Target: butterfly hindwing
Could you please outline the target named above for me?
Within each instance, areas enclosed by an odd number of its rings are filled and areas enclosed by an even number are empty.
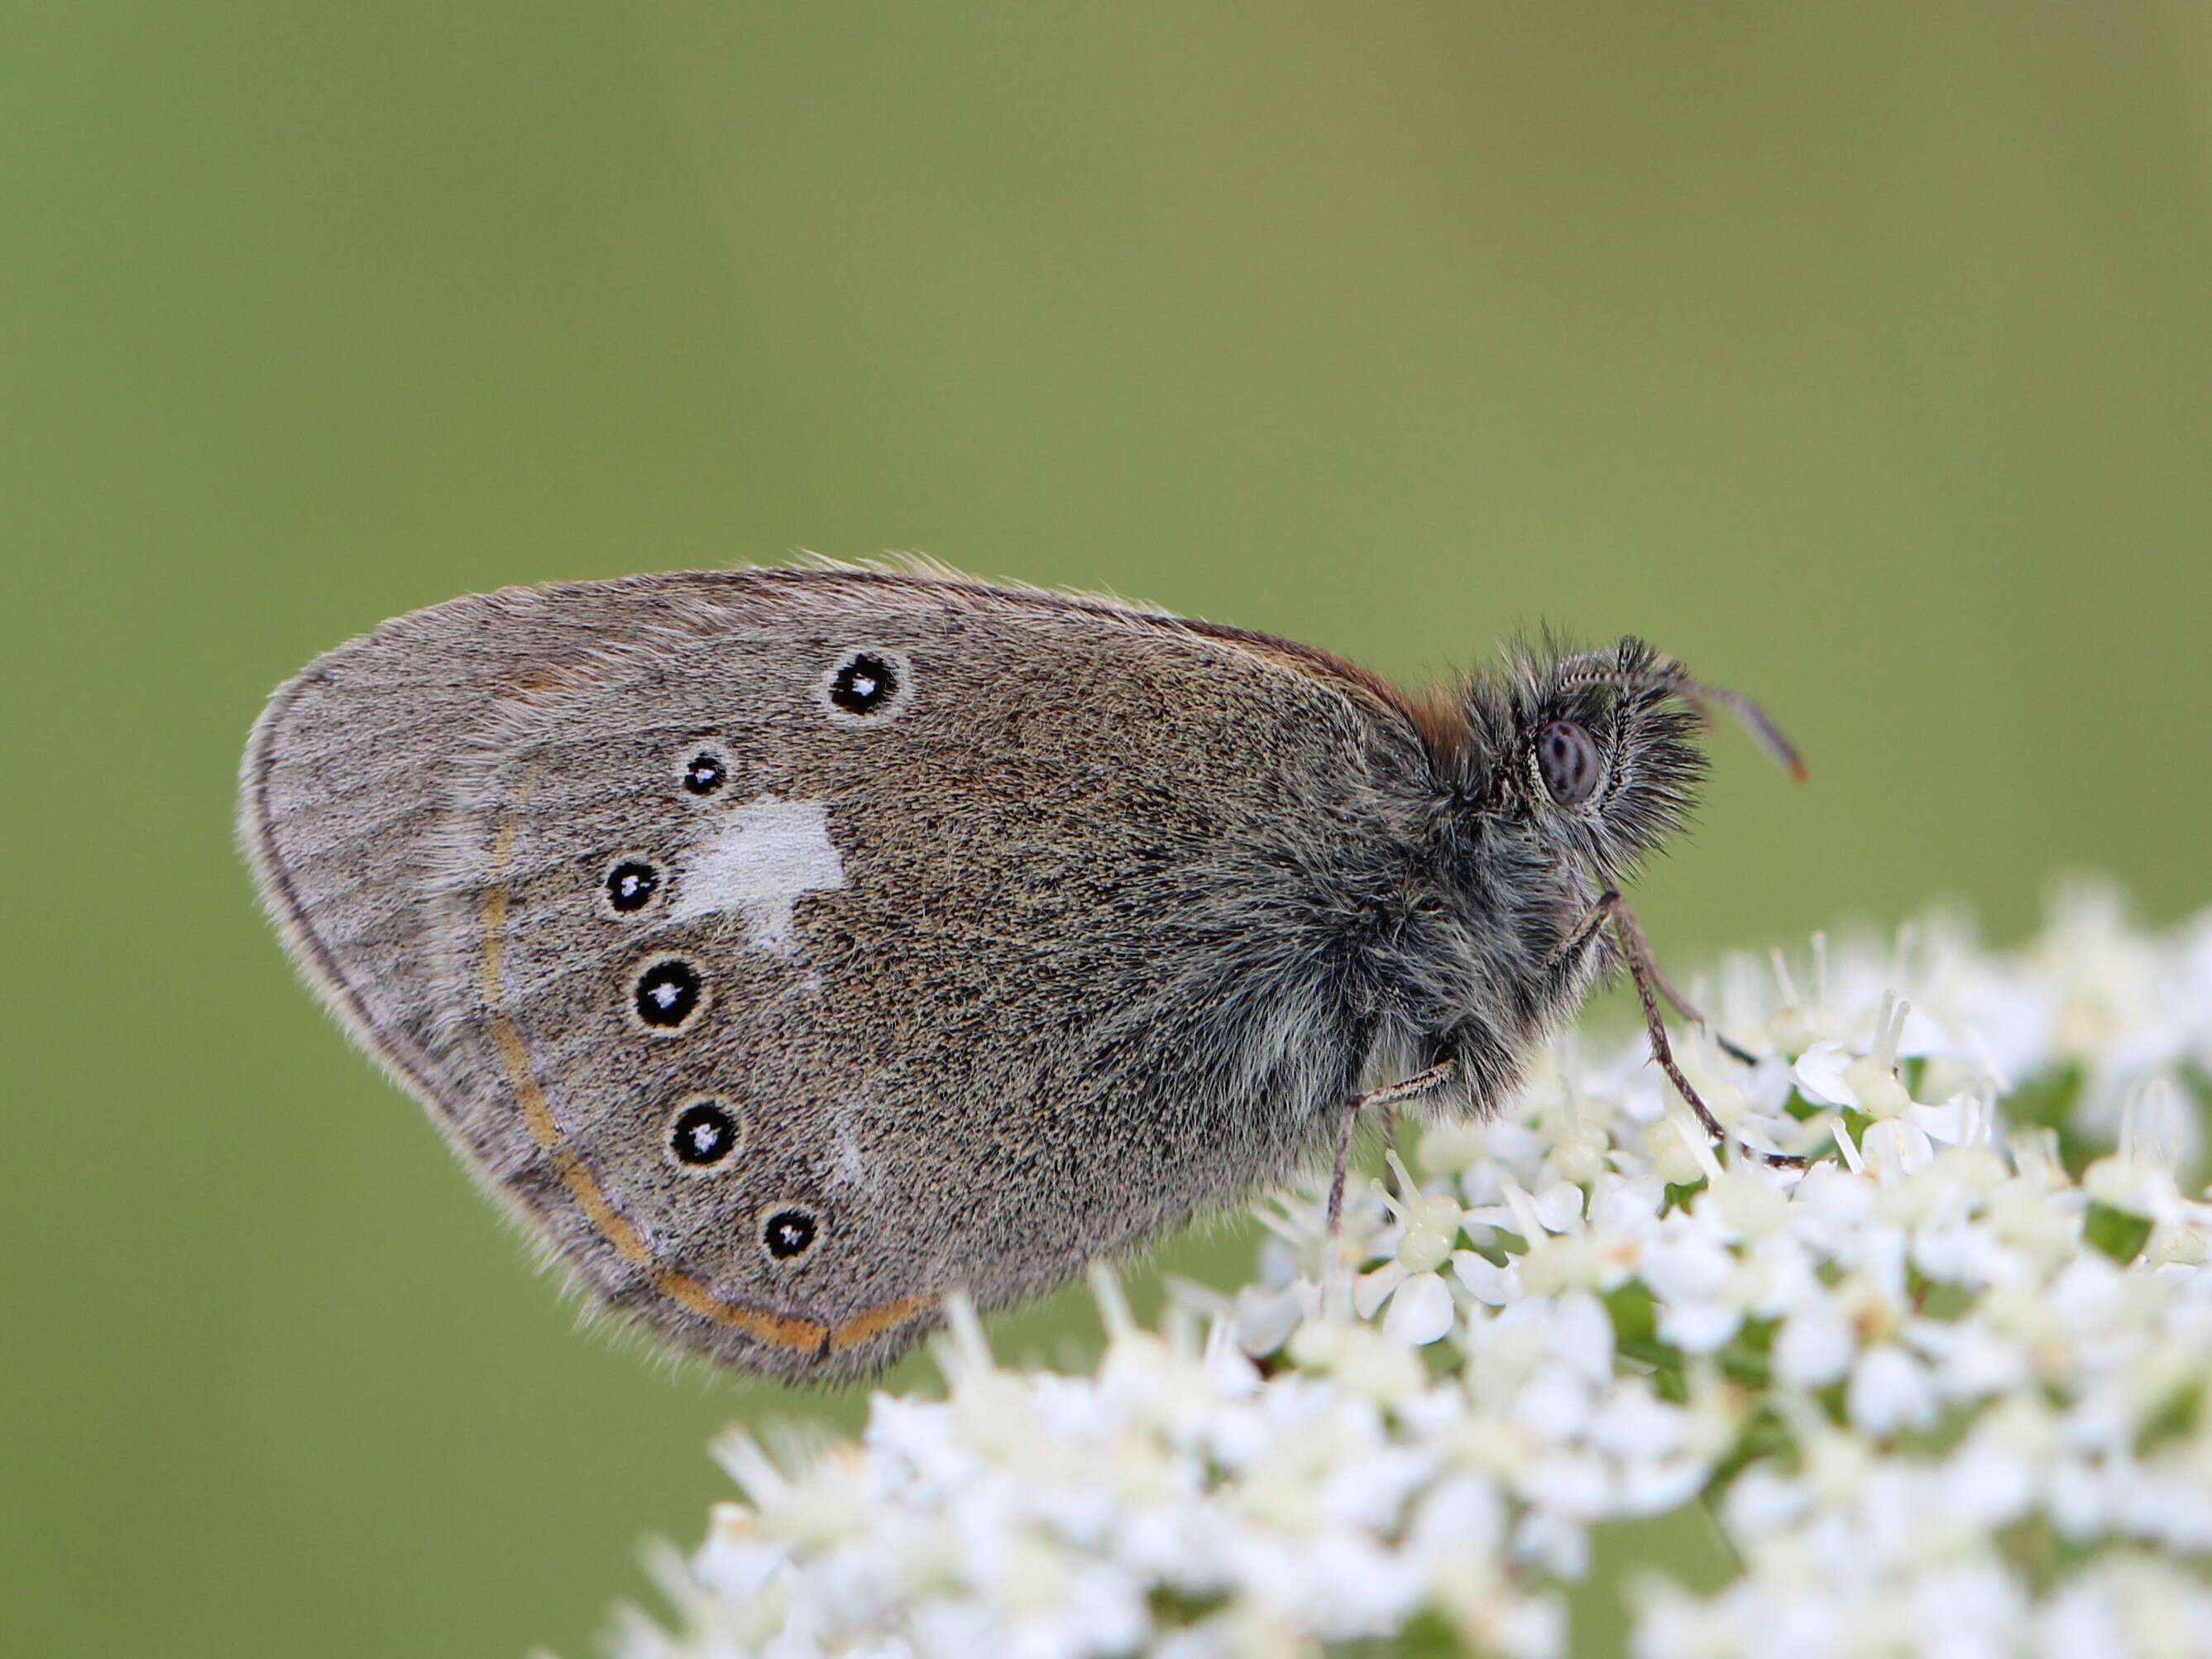
[[[272,908],[338,1014],[428,1103],[470,1162],[601,1299],[686,1345],[754,1368],[814,1376],[869,1368],[908,1346],[956,1285],[989,1307],[1034,1291],[1289,1168],[1352,1078],[1361,1040],[1328,968],[1342,872],[1311,869],[1311,816],[1380,814],[1358,780],[1413,738],[1368,684],[1312,653],[1112,606],[921,576],[817,569],[657,577],[465,599],[405,618],[326,658],[277,695],[248,756],[243,823]],[[1379,822],[1333,837],[1341,846],[1395,845]]]

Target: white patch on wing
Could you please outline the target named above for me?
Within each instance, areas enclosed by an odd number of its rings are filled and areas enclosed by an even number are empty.
[[[835,1135],[835,1164],[837,1178],[844,1183],[855,1188],[865,1188],[868,1173],[865,1157],[856,1133],[849,1120],[838,1123]]]
[[[842,861],[827,831],[828,805],[819,802],[787,802],[766,796],[726,813],[712,836],[689,854],[668,917],[676,923],[715,914],[733,913],[742,916],[754,947],[785,957],[796,955],[793,904],[805,893],[842,890],[847,884]]]

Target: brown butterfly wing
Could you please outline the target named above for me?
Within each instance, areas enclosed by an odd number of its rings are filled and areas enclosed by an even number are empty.
[[[1374,682],[1304,648],[1087,601],[873,572],[798,571],[659,577],[461,600],[402,620],[318,663],[274,701],[248,757],[244,823],[273,908],[338,1013],[429,1105],[485,1182],[518,1208],[599,1297],[684,1344],[758,1370],[817,1376],[871,1368],[910,1345],[951,1287],[1000,1305],[1283,1172],[1305,1151],[1362,1060],[1360,1031],[1332,976],[1343,926],[1316,847],[1389,848],[1402,830],[1367,780],[1411,754],[1412,727]]]

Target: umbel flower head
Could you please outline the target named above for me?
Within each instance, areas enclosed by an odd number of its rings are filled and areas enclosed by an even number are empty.
[[[2212,1074],[2212,913],[2163,937],[2133,930],[2106,891],[2063,896],[2043,939],[2008,956],[1986,952],[1956,920],[1928,919],[1894,940],[1818,941],[1803,958],[1726,963],[1710,1001],[1735,1053],[1704,1035],[1682,1044],[1685,1071],[1732,1132],[1813,1158],[1800,1173],[1712,1146],[1634,1039],[1562,1038],[1499,1120],[1433,1127],[1326,1233],[1317,1191],[1277,1197],[1253,1282],[1226,1294],[1186,1288],[1156,1332],[1137,1326],[1110,1272],[1092,1274],[1108,1343],[1088,1375],[1002,1369],[969,1310],[953,1307],[942,1398],[876,1396],[860,1442],[775,1455],[739,1432],[717,1449],[738,1488],[690,1557],[654,1556],[673,1618],[625,1614],[614,1643],[620,1659],[974,1659],[1148,1654],[1184,1659],[1394,1651],[1547,1657],[1567,1650],[1567,1589],[1590,1571],[1592,1532],[1609,1522],[1702,1510],[1735,1567],[1710,1594],[1645,1572],[1628,1586],[1638,1659],[1725,1659],[1730,1655],[2159,1656],[2212,1652],[2212,1217],[2194,1170],[2203,1080]]]

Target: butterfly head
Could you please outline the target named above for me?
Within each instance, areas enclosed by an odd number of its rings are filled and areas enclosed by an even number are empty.
[[[1733,712],[1796,777],[1805,774],[1796,751],[1750,700],[1690,678],[1681,664],[1632,636],[1603,650],[1574,652],[1554,645],[1514,652],[1503,675],[1468,688],[1467,713],[1488,760],[1487,805],[1558,848],[1563,859],[1604,883],[1618,882],[1687,822],[1706,766],[1699,741],[1706,712],[1717,706]]]

